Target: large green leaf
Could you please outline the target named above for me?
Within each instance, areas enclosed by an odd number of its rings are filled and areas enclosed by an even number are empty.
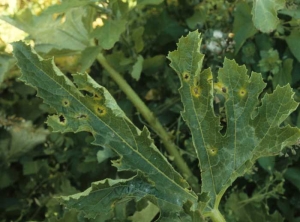
[[[34,39],[35,41],[36,50],[43,53],[48,53],[55,50],[55,51],[59,50],[61,54],[62,53],[68,53],[71,51],[81,51],[85,49],[90,43],[90,39],[89,34],[86,28],[88,25],[83,23],[83,19],[88,16],[88,7],[82,7],[78,8],[74,8],[70,9],[63,15],[56,18],[51,14],[43,14],[39,16],[36,16],[31,13],[29,9],[25,9],[21,11],[17,14],[12,17],[6,16],[0,17],[5,21],[21,29],[30,35],[30,38]]]
[[[201,41],[200,34],[196,31],[179,40],[178,49],[170,53],[168,57],[171,61],[171,66],[177,73],[181,81],[180,95],[185,109],[181,114],[191,130],[193,141],[199,160],[202,182],[202,192],[208,194],[209,200],[204,212],[208,212],[216,209],[223,194],[236,178],[244,174],[254,163],[259,157],[277,155],[286,146],[295,144],[300,135],[299,129],[288,126],[281,126],[284,120],[298,105],[292,98],[294,93],[289,86],[277,87],[272,94],[266,94],[261,101],[261,106],[258,107],[259,101],[258,99],[265,85],[260,74],[254,72],[248,77],[246,67],[237,65],[233,60],[225,59],[223,67],[219,70],[218,81],[214,86],[212,74],[210,68],[201,72],[204,55],[199,52]],[[214,87],[225,98],[226,120],[225,133],[221,134],[220,118],[215,115],[213,103],[214,99]]]
[[[284,0],[254,0],[253,5],[252,12],[253,18],[253,22],[256,28],[262,32],[267,33],[268,33],[276,29],[278,24],[279,24],[279,20],[277,16],[277,11],[286,7],[285,6],[286,1]]]
[[[105,49],[111,49],[119,39],[122,33],[125,31],[126,27],[126,21],[124,20],[118,19],[120,20],[111,20],[109,19],[104,21],[104,25],[100,27],[97,27],[93,33],[93,36],[97,38],[99,41],[99,45]]]
[[[142,180],[147,182],[157,191],[149,193],[145,190],[139,194],[136,200],[151,195],[161,210],[161,217],[175,217],[176,213],[183,214],[182,206],[188,201],[192,203],[191,210],[196,208],[197,197],[193,192],[189,190],[189,186],[185,180],[177,173],[155,146],[149,136],[149,132],[146,127],[141,131],[136,127],[132,123],[118,106],[114,99],[105,88],[99,85],[90,77],[86,74],[79,74],[73,75],[74,84],[54,65],[53,60],[44,60],[22,42],[17,42],[13,44],[14,48],[14,54],[18,61],[18,65],[22,71],[21,80],[37,89],[39,97],[43,98],[45,102],[57,110],[57,114],[49,117],[46,123],[56,132],[73,132],[86,131],[91,133],[94,137],[93,144],[110,148],[117,152],[120,158],[112,163],[120,171],[128,170],[140,172],[148,178]],[[70,197],[66,203],[79,210],[84,210],[89,216],[95,216],[94,209],[88,207],[84,207],[78,204],[82,201],[81,195],[84,195],[87,202],[92,201],[96,201],[97,197],[93,192],[86,194],[87,190],[84,194],[74,197]],[[117,198],[109,192],[107,192],[106,206],[112,206]],[[126,198],[123,194],[119,198],[119,200]],[[132,188],[133,190],[138,188],[138,186]]]

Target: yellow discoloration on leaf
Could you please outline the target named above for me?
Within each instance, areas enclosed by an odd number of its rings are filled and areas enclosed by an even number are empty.
[[[247,93],[247,91],[243,88],[241,88],[238,92],[238,93],[240,97],[244,97]]]
[[[94,100],[101,101],[103,99],[102,95],[98,94],[99,93],[94,93],[94,97],[93,95]]]
[[[191,88],[191,92],[193,96],[197,98],[200,97],[201,93],[201,90],[199,86],[192,86]]]
[[[62,105],[65,107],[69,107],[70,105],[70,101],[67,99],[63,99],[62,101]]]
[[[218,93],[227,93],[227,87],[221,82],[216,83],[214,84],[214,88],[217,92]]]
[[[61,114],[57,116],[58,118],[58,123],[65,126],[67,124],[67,120],[64,115]]]
[[[107,114],[107,110],[105,106],[100,105],[96,105],[98,106],[95,106],[95,110],[98,115],[98,116],[102,117],[106,115]]]
[[[188,82],[190,79],[190,74],[186,71],[185,70],[182,74],[182,77],[185,82]]]
[[[209,156],[214,156],[218,153],[218,149],[214,147],[210,147],[207,149],[209,154],[211,155]]]

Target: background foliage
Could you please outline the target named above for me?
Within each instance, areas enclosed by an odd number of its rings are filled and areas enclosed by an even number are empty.
[[[1,5],[2,16],[0,40],[0,132],[0,198],[0,221],[9,221],[48,220],[53,221],[86,221],[81,213],[65,210],[54,197],[60,195],[70,195],[84,190],[90,186],[91,182],[107,178],[127,177],[131,175],[120,175],[110,163],[116,156],[112,152],[90,145],[92,138],[88,133],[68,134],[51,133],[44,123],[46,116],[54,111],[35,97],[36,91],[15,79],[21,75],[11,54],[11,47],[8,43],[14,38],[23,39],[34,45],[36,50],[45,57],[55,56],[55,63],[67,74],[87,71],[98,82],[106,87],[115,98],[128,117],[141,129],[145,121],[120,89],[96,60],[100,48],[104,49],[107,60],[124,77],[158,117],[160,121],[169,131],[192,170],[197,170],[196,156],[191,146],[191,134],[178,113],[183,109],[178,95],[179,81],[166,59],[168,52],[175,49],[178,38],[196,29],[203,33],[203,44],[201,50],[205,55],[204,67],[212,67],[214,78],[225,57],[233,58],[240,64],[245,64],[249,71],[261,72],[267,85],[266,92],[272,91],[278,85],[290,84],[296,93],[295,99],[299,102],[300,70],[300,56],[299,1],[225,1],[221,0],[203,1],[158,0],[120,1],[116,0],[108,1],[35,1],[18,1],[14,4],[8,2]],[[300,176],[299,153],[296,146],[283,152],[281,157],[271,157],[259,159],[253,171],[238,179],[226,193],[222,201],[221,208],[229,221],[245,221],[244,215],[250,215],[250,222],[265,215],[265,221],[281,221],[279,214],[268,217],[266,212],[272,213],[276,211],[287,221],[300,221]],[[124,217],[132,216],[133,220],[138,221],[140,216],[134,207],[127,209],[116,209],[118,214],[116,221],[122,221]],[[300,127],[299,109],[287,119],[287,123]],[[153,132],[156,144],[172,163],[172,157],[167,155],[158,137]],[[217,97],[215,103],[220,105],[216,112],[223,116],[224,110]],[[23,31],[16,34],[13,26]],[[271,14],[267,17],[263,17],[267,13]],[[260,11],[263,7],[266,11]],[[148,212],[156,212],[152,209]]]

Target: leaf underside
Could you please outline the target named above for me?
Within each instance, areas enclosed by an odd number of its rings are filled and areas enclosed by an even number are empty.
[[[265,86],[260,74],[254,72],[248,77],[245,66],[239,66],[235,61],[226,59],[218,74],[218,82],[213,84],[213,77],[210,69],[202,70],[202,63],[204,55],[200,53],[201,38],[199,33],[195,31],[180,39],[177,50],[169,53],[168,57],[171,61],[171,66],[177,73],[181,82],[180,94],[184,106],[183,117],[191,131],[201,171],[202,193],[207,193],[210,199],[203,212],[208,212],[217,207],[222,195],[237,177],[243,175],[255,162],[259,157],[277,155],[284,147],[295,144],[300,136],[299,129],[288,126],[280,126],[290,113],[297,108],[298,104],[293,99],[293,92],[290,86],[277,87],[272,94],[265,94],[260,103],[259,98]],[[214,108],[215,88],[218,95],[225,99],[226,119],[222,131],[226,131],[224,135],[220,132],[221,128],[220,117],[215,115]]]
[[[137,201],[146,198],[159,206],[161,218],[178,219],[178,215],[186,215],[181,208],[187,201],[192,202],[191,209],[196,207],[197,197],[190,189],[187,182],[173,168],[155,146],[149,136],[149,132],[146,127],[141,131],[127,118],[114,99],[105,88],[99,85],[90,77],[86,74],[73,74],[74,83],[63,74],[55,65],[52,59],[44,60],[33,50],[22,42],[13,43],[15,57],[22,72],[21,80],[37,89],[37,95],[42,98],[44,102],[56,109],[57,115],[48,116],[47,124],[56,132],[75,132],[86,131],[91,133],[94,137],[93,144],[113,149],[121,157],[112,163],[120,171],[134,171],[138,174],[130,179],[119,181],[105,180],[94,184],[91,189],[82,193],[61,199],[66,206],[84,211],[89,218],[93,218],[98,214],[104,214],[93,207],[97,201],[97,209],[105,209],[106,214],[111,214],[114,208],[114,204],[124,199],[129,199]],[[132,182],[136,180],[140,181],[138,183]],[[103,195],[107,191],[107,196]]]

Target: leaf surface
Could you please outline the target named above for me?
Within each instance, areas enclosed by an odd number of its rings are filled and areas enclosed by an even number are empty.
[[[255,162],[259,157],[277,155],[286,146],[295,144],[300,135],[299,129],[281,125],[286,118],[298,105],[292,98],[294,93],[289,86],[277,87],[272,94],[266,94],[261,101],[261,106],[258,107],[259,102],[258,98],[265,86],[260,74],[253,72],[249,78],[245,66],[238,66],[234,60],[225,59],[223,67],[219,70],[218,81],[214,86],[212,74],[209,68],[201,72],[204,55],[200,53],[201,38],[197,31],[179,39],[178,49],[170,53],[168,57],[171,61],[171,66],[177,73],[181,81],[180,95],[184,106],[183,117],[191,131],[201,171],[202,185],[202,192],[207,193],[210,199],[207,204],[206,211],[210,211],[216,207],[225,191],[237,177],[243,175]],[[214,87],[225,98],[226,120],[223,124],[223,132],[220,122],[220,118],[214,114]]]
[[[298,61],[299,63],[300,59],[300,44],[299,40],[300,36],[300,31],[296,29],[291,31],[290,35],[285,38],[287,43],[289,47],[289,48]]]
[[[99,85],[90,77],[86,74],[73,74],[74,84],[54,65],[53,60],[44,60],[22,42],[17,42],[13,44],[14,48],[14,54],[18,61],[18,65],[22,71],[21,80],[37,89],[39,97],[43,98],[44,102],[56,109],[57,115],[49,116],[47,123],[55,132],[73,132],[86,131],[91,133],[94,137],[94,145],[110,148],[117,152],[120,158],[112,163],[120,171],[133,171],[140,172],[147,177],[147,181],[158,191],[154,194],[162,216],[175,214],[182,209],[182,205],[189,200],[195,205],[198,197],[191,191],[188,190],[189,186],[185,180],[177,173],[155,146],[149,136],[149,132],[146,127],[141,131],[136,127],[132,123],[118,106],[114,99],[105,88]],[[70,196],[69,200],[73,207],[79,210],[84,209],[75,204],[75,202],[80,202],[81,198],[75,199]],[[94,216],[93,209],[85,206],[84,210],[89,216]],[[115,201],[115,197],[108,192],[108,200],[111,195],[110,202],[105,202],[110,206]],[[87,202],[94,201],[94,192],[87,197]],[[149,194],[144,191],[143,196],[145,197]],[[138,198],[142,198],[141,194]]]
[[[285,0],[254,0],[253,3],[252,13],[253,17],[252,19],[254,24],[256,28],[262,32],[267,33],[268,33],[276,29],[278,24],[279,24],[279,20],[277,16],[277,11],[281,9],[285,8]]]
[[[82,7],[80,8],[73,8],[68,10],[65,15],[61,17],[53,18],[52,14],[43,14],[39,16],[36,16],[31,13],[29,9],[24,10],[17,14],[13,17],[0,17],[5,21],[21,29],[30,35],[30,39],[31,38],[35,40],[35,48],[38,52],[45,53],[56,51],[57,54],[61,54],[68,53],[71,51],[81,51],[85,49],[90,43],[90,39],[89,34],[85,26],[88,27],[88,25],[84,23],[83,19],[88,16],[89,11],[87,7]]]
[[[119,41],[119,39],[122,33],[125,31],[126,27],[126,21],[124,20],[118,19],[120,20],[105,20],[104,25],[101,27],[97,27],[93,33],[93,36],[97,38],[99,40],[99,44],[102,48],[107,50],[112,48],[117,41]]]
[[[140,78],[143,67],[143,63],[144,59],[140,54],[137,58],[137,60],[134,65],[133,65],[131,74],[132,78],[134,78],[137,82]]]

